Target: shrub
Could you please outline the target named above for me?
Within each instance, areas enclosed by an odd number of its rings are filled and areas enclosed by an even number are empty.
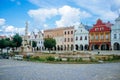
[[[33,57],[34,60],[39,60],[41,58],[38,56]]]
[[[56,54],[56,52],[52,52],[52,54]]]
[[[62,59],[61,58],[57,58],[56,61],[62,61]]]
[[[47,59],[43,58],[39,58],[39,61],[45,61]]]
[[[83,59],[81,58],[79,58],[79,61],[83,61]]]
[[[113,55],[113,60],[120,60],[120,56],[118,55]]]
[[[67,61],[70,61],[70,58],[67,58]]]
[[[46,59],[48,60],[46,61],[54,61],[56,59],[52,56],[48,56]]]

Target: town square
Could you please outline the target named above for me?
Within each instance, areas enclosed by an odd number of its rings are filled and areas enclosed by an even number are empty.
[[[1,0],[0,3],[0,80],[120,80],[120,0],[106,0],[51,0]]]

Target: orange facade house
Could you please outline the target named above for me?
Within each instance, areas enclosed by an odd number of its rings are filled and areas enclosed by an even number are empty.
[[[73,50],[73,47],[74,43],[73,45],[74,40],[73,42],[74,38],[73,40],[74,36],[73,38],[74,34],[74,27],[72,26],[68,27],[64,27],[52,29],[44,30],[44,38],[54,38],[56,41],[56,45],[55,50]]]
[[[92,50],[110,50],[111,49],[111,45],[110,40],[111,40],[110,36],[111,28],[110,27],[105,24],[107,23],[103,23],[102,20],[98,19],[96,23],[93,27],[93,28],[90,29],[89,34],[89,49]]]
[[[69,51],[74,49],[74,26],[69,26],[71,27],[65,27],[63,33],[64,31],[64,37],[63,35],[64,39],[64,43],[63,41],[64,49],[64,50]]]
[[[64,28],[62,26],[61,28],[57,28],[53,29],[44,30],[44,38],[52,38],[56,40],[56,45],[55,50],[63,50],[63,46],[64,36],[63,38],[64,35],[63,30],[64,32]]]

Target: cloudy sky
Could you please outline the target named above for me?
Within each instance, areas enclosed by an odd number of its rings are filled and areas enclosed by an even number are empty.
[[[112,23],[114,23],[115,18],[119,17],[118,16],[118,13],[120,13],[120,0],[0,0],[0,35],[12,35],[15,33],[17,33],[24,34],[25,22],[28,21],[29,23],[29,32],[31,31],[35,31],[37,32],[39,30],[49,29],[57,27],[63,27],[75,25],[81,23],[91,26],[95,23],[98,18],[102,19],[105,22],[109,21]]]

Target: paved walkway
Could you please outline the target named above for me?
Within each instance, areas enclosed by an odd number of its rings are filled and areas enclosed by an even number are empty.
[[[8,60],[0,59],[0,80],[120,80],[120,63],[114,63],[98,64],[52,64],[40,63],[28,62],[24,61]]]

